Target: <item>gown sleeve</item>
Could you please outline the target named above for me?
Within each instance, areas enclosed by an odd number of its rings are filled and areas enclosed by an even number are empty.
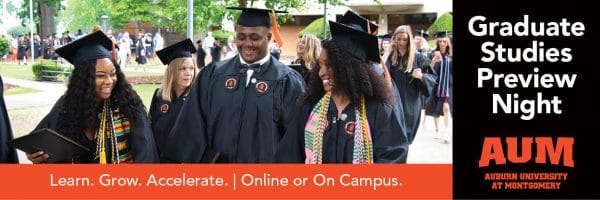
[[[406,159],[409,145],[405,134],[401,134],[401,127],[396,118],[396,116],[393,112],[393,107],[389,105],[381,103],[377,103],[372,107],[367,109],[376,109],[375,114],[374,125],[371,129],[371,133],[373,138],[374,158],[374,163],[406,163]]]
[[[159,159],[154,138],[152,130],[148,119],[147,114],[143,107],[137,109],[138,115],[138,119],[134,122],[132,122],[132,131],[129,137],[130,143],[131,152],[133,155],[134,163],[158,163]]]
[[[8,115],[7,108],[6,110],[3,94],[3,82],[0,76],[0,163],[18,163],[16,152],[14,148],[8,145],[8,142],[13,139],[13,135],[10,122]]]
[[[279,144],[275,153],[275,161],[282,163],[300,163],[304,162],[304,131],[297,128],[306,122],[303,123],[298,114],[301,110],[298,100],[299,96],[304,92],[305,85],[304,80],[300,74],[295,72],[290,72],[283,89],[281,98],[283,103],[282,107],[283,111],[280,121],[281,121],[280,133],[283,133],[281,141]]]
[[[437,74],[434,69],[433,71],[432,69],[433,73],[428,73],[424,72],[427,70],[422,70],[423,74],[423,80],[421,81],[414,81],[413,83],[413,87],[415,87],[422,92],[422,95],[429,97],[431,92],[435,86],[437,78]],[[424,68],[422,65],[427,58],[428,60],[426,53],[416,53],[415,56],[414,68],[420,68],[420,69]]]
[[[159,88],[157,88],[154,92],[152,98],[151,104],[150,104],[148,116],[150,121],[153,126],[156,121],[157,120],[153,117],[156,117],[156,113],[158,110],[158,108],[156,108],[158,101],[157,92],[158,94]]]

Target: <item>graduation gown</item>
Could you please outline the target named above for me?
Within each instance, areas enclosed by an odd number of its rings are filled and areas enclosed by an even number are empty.
[[[399,134],[401,128],[396,116],[393,112],[393,106],[373,100],[366,99],[366,109],[367,119],[371,132],[373,144],[373,154],[375,163],[406,163],[406,159],[408,151],[408,142],[406,138],[403,134]],[[351,103],[341,112],[347,116],[345,119],[337,116],[338,111],[333,100],[330,104],[327,116],[327,126],[323,135],[323,163],[352,163],[354,139],[353,131],[348,127],[354,127],[349,125],[355,123],[356,118],[355,113],[355,104]],[[306,105],[302,107],[302,119],[304,126],[307,122],[311,111],[314,105]]]
[[[167,141],[166,150],[162,152],[163,156],[177,162],[212,162],[217,152],[221,153],[217,162],[248,163],[298,162],[303,162],[303,142],[286,139],[290,137],[295,137],[301,134],[294,127],[298,124],[297,113],[299,108],[296,103],[298,97],[304,91],[304,82],[302,78],[297,72],[275,59],[271,55],[268,62],[260,66],[260,70],[253,73],[250,83],[246,86],[246,69],[240,62],[239,55],[231,58],[208,66],[203,70],[194,84]],[[291,145],[285,141],[295,141],[299,143]]]
[[[385,62],[390,72],[392,79],[396,84],[404,111],[404,116],[406,128],[406,133],[409,143],[412,143],[416,135],[420,122],[422,105],[422,101],[420,99],[422,95],[429,96],[436,79],[436,75],[423,72],[423,81],[421,81],[412,77],[412,72],[410,73],[405,72],[405,69],[398,67],[392,67],[391,57]],[[413,69],[421,68],[421,63],[424,58],[422,54],[416,53]],[[403,61],[399,61],[400,64]]]
[[[129,152],[133,157],[133,163],[157,163],[159,159],[151,127],[149,121],[148,121],[146,112],[143,107],[137,109],[139,118],[137,121],[130,121],[131,126],[131,130],[127,141]],[[58,130],[59,107],[59,103],[57,102],[50,111],[40,122],[34,130],[37,130],[45,128],[49,128],[54,130]],[[89,155],[80,155],[80,162],[85,163],[93,163],[96,146],[96,140],[87,140],[85,141],[77,141],[90,149]]]
[[[15,149],[9,146],[7,142],[12,141],[13,137],[11,126],[4,100],[3,95],[3,84],[1,76],[0,79],[0,163],[18,163],[18,158]]]
[[[157,146],[157,149],[159,153],[165,148],[167,137],[169,133],[174,125],[178,115],[187,97],[187,94],[183,94],[179,97],[170,102],[164,101],[161,96],[157,96],[159,89],[156,89],[153,96],[149,110],[149,116],[152,127],[152,129]],[[165,161],[165,160],[161,158],[161,161]]]
[[[425,109],[426,115],[437,117],[443,115],[443,106],[445,98],[441,98],[437,96],[437,91],[441,83],[448,82],[448,91],[449,93],[448,100],[450,111],[451,112],[453,111],[452,107],[453,103],[452,98],[453,93],[452,86],[453,80],[452,76],[453,72],[452,63],[452,57],[443,56],[442,61],[436,63],[433,69],[434,73],[441,75],[443,70],[445,70],[444,74],[449,74],[443,78],[449,79],[445,81],[441,80],[442,76],[438,76],[436,83],[432,89],[430,97],[425,105]],[[446,62],[447,60],[448,66],[442,66],[442,63]]]

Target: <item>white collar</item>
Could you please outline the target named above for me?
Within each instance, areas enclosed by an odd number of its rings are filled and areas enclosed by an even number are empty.
[[[268,61],[269,61],[270,57],[270,53],[267,52],[266,56],[259,60],[253,63],[250,64],[258,64],[262,65]],[[248,63],[244,61],[241,55],[239,57],[241,64],[248,64]]]

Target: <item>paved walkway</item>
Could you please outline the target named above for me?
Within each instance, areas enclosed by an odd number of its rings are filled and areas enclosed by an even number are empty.
[[[11,110],[15,109],[26,108],[37,106],[53,105],[64,93],[66,90],[66,86],[64,83],[46,82],[32,81],[28,80],[16,79],[7,77],[3,77],[3,82],[8,84],[40,90],[42,92],[29,93],[16,95],[4,96],[6,102],[7,110]]]

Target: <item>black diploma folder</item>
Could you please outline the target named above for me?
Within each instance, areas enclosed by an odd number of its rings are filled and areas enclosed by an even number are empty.
[[[14,147],[30,154],[40,151],[43,151],[49,155],[47,162],[49,163],[66,162],[71,162],[73,158],[83,153],[89,152],[91,150],[84,146],[50,129],[41,129],[35,131],[30,134],[14,139],[11,143]]]

